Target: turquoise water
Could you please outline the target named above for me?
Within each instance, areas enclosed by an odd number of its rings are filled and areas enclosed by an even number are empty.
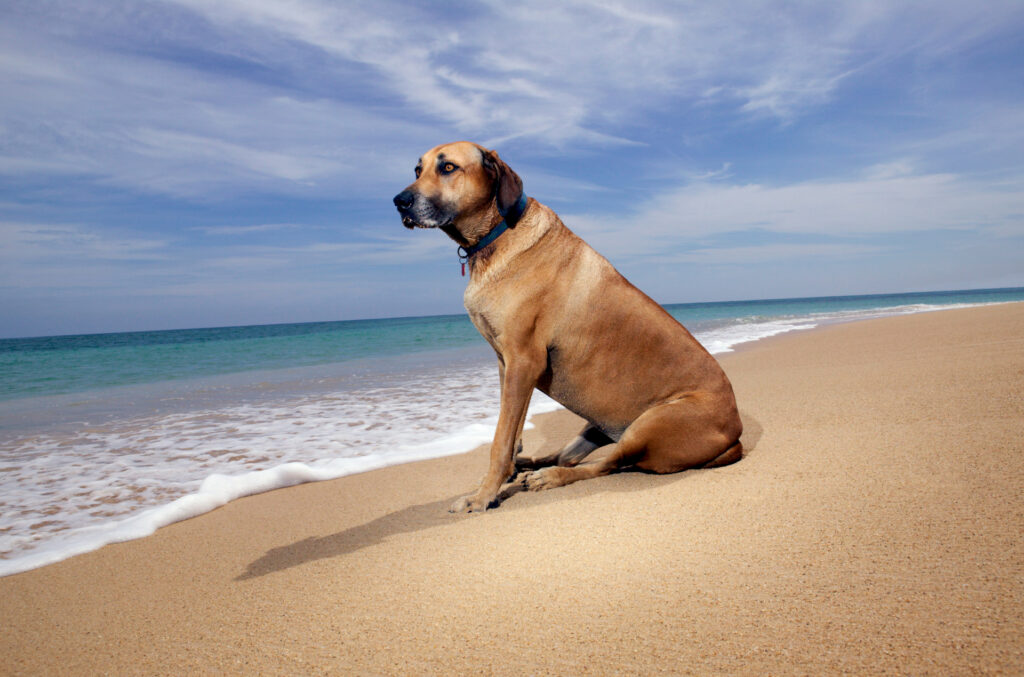
[[[465,315],[442,316],[122,333],[0,340],[0,400],[81,392],[109,387],[257,371],[292,368],[472,347],[483,348],[484,342]],[[1024,289],[998,289],[861,296],[828,297],[666,305],[667,309],[695,334],[771,321],[804,320],[811,318],[842,319],[859,311],[884,311],[889,308],[987,303],[1024,300]]]
[[[157,331],[0,340],[0,399],[71,393],[107,387],[253,371],[307,366],[367,358],[392,356],[446,348],[453,349],[482,341],[466,316],[444,316]]]
[[[306,481],[328,479],[397,463],[463,452],[490,441],[496,424],[499,390],[493,353],[464,315],[0,340],[0,575],[23,571],[113,542],[143,536],[166,524],[205,512],[241,496]],[[714,355],[774,335],[813,328],[822,324],[983,304],[1024,301],[1024,288],[1010,289],[666,305]],[[535,392],[530,414],[556,409],[558,405]]]
[[[672,304],[665,306],[670,312],[684,323],[757,317],[796,318],[871,310],[883,311],[894,308],[917,306],[939,308],[950,306],[1024,301],[1024,288],[991,289],[843,296],[815,297],[688,304]]]

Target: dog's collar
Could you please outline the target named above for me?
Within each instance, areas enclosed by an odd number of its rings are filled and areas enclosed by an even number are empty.
[[[528,206],[528,198],[523,192],[517,201],[507,210],[502,213],[503,220],[475,244],[468,247],[458,246],[459,259],[462,265],[462,274],[465,275],[465,265],[472,256],[495,241],[510,227],[514,227]]]

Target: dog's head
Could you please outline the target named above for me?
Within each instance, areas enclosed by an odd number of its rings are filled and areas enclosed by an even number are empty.
[[[503,162],[496,152],[470,142],[458,142],[435,147],[422,156],[415,168],[416,180],[393,199],[406,228],[440,228],[461,245],[477,241],[500,221],[503,214],[514,205],[522,194],[522,183],[518,175]]]

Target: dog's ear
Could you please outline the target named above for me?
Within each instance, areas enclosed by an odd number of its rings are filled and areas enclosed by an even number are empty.
[[[504,215],[518,201],[523,192],[523,185],[519,176],[499,157],[497,152],[492,150],[483,151],[483,168],[493,177],[495,194],[498,210]]]

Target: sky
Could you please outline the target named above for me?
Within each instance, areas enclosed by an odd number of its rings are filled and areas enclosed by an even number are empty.
[[[1024,286],[1024,2],[992,0],[746,2],[618,1],[336,2],[313,0],[0,0],[0,337],[459,313],[464,285],[454,245],[441,231],[405,230],[390,200],[410,182],[419,155],[437,144],[466,138],[494,149],[522,177],[527,194],[546,204],[640,288],[662,303]]]

